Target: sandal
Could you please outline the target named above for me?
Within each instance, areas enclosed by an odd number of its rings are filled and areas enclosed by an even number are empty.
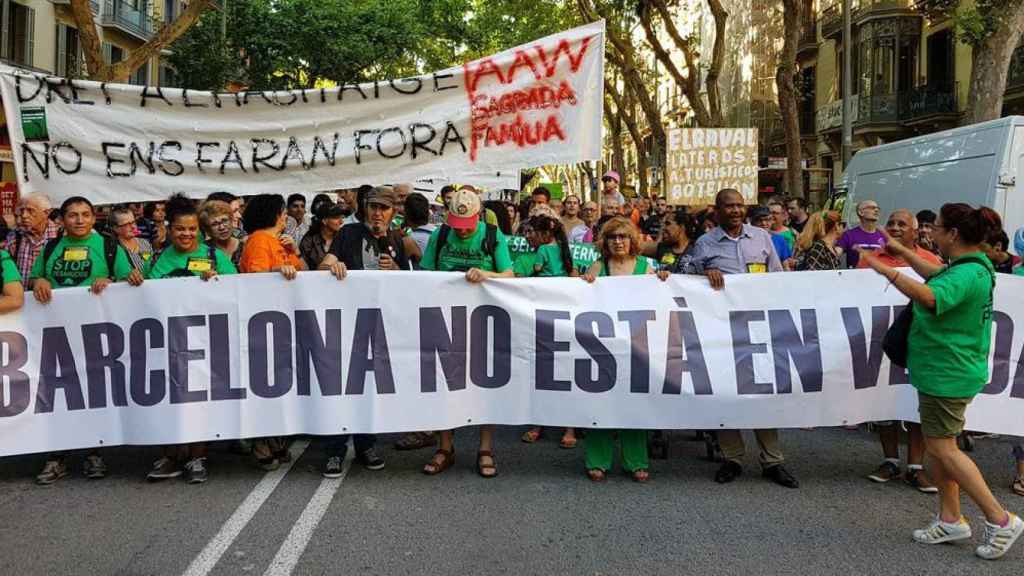
[[[405,435],[398,440],[394,446],[396,450],[403,451],[415,450],[436,445],[437,441],[435,435],[431,432],[413,432]]]
[[[650,479],[650,475],[648,469],[636,469],[631,474],[633,481],[640,483],[646,483]]]
[[[525,443],[531,444],[536,442],[540,439],[542,432],[542,428],[531,428],[524,433],[521,437],[521,441]]]
[[[597,468],[593,469],[588,469],[586,473],[589,479],[594,482],[598,483],[606,481],[606,474],[604,470]]]
[[[496,466],[496,462],[491,451],[487,450],[478,451],[477,460],[477,472],[481,477],[490,479],[496,477],[498,473]],[[489,465],[483,464],[482,459],[485,458],[491,458],[491,464]]]
[[[560,448],[567,449],[574,449],[577,445],[577,440],[575,436],[563,436],[559,444]]]
[[[1024,476],[1018,475],[1015,479],[1011,486],[1012,491],[1017,495],[1024,496]]]
[[[440,474],[455,464],[455,456],[453,451],[442,449],[438,449],[435,453],[430,462],[425,465],[422,470],[425,475],[436,475]],[[442,458],[438,459],[439,455]]]

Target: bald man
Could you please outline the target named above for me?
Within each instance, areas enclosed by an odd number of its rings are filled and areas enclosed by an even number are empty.
[[[23,285],[27,290],[32,266],[47,241],[58,236],[59,226],[49,218],[51,207],[50,201],[45,195],[34,193],[22,197],[15,211],[17,226],[8,233],[2,247],[11,254],[22,277]]]

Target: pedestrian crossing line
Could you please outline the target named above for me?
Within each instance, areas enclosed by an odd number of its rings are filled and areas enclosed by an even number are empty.
[[[301,439],[292,444],[292,461],[282,465],[278,470],[267,472],[261,480],[223,525],[218,532],[187,568],[182,576],[208,576],[223,555],[281,482],[292,467],[300,458],[311,442],[307,439]]]
[[[323,479],[321,483],[296,522],[265,572],[263,576],[290,576],[308,545],[314,532],[321,521],[351,467],[354,450],[349,449],[343,465],[341,477],[334,479]]]

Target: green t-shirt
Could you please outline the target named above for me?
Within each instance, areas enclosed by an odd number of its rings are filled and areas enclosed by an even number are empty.
[[[530,277],[534,275],[534,266],[537,260],[535,252],[527,252],[519,255],[514,261],[513,270],[516,277]]]
[[[982,252],[960,256],[978,258],[984,262],[984,268],[975,262],[946,267],[931,277],[927,283],[935,297],[935,310],[928,310],[918,304],[913,303],[913,319],[908,339],[908,355],[907,360],[911,383],[921,392],[933,396],[955,398],[973,397],[984,388],[988,380],[988,360],[991,342],[992,314],[991,292],[994,269]]]
[[[5,284],[15,282],[21,283],[22,279],[20,274],[14,261],[10,254],[4,250],[0,250],[0,274],[2,274],[2,284]]]
[[[161,252],[158,256],[151,259],[146,272],[146,279],[157,279],[181,277],[200,276],[207,270],[214,269],[220,275],[237,274],[237,269],[227,256],[217,248],[213,250],[215,261],[211,262],[210,257],[210,249],[207,244],[200,243],[196,249],[190,253],[182,253],[172,246]]]
[[[421,268],[425,270],[444,271],[467,271],[472,268],[499,273],[507,271],[513,267],[506,236],[500,230],[496,230],[496,244],[493,256],[484,253],[482,246],[486,233],[486,223],[479,222],[473,235],[466,239],[461,239],[453,229],[449,229],[445,243],[435,261],[435,246],[443,227],[439,227],[432,233],[420,263]]]
[[[786,242],[791,252],[794,250],[796,239],[796,234],[792,228],[787,228],[782,232],[776,234],[782,237]]]
[[[564,277],[570,274],[566,271],[562,261],[560,247],[556,244],[544,244],[539,247],[536,254],[536,260],[535,264],[541,265],[541,271],[535,275],[542,277]]]
[[[49,281],[54,288],[60,288],[82,286],[91,286],[96,279],[111,277],[104,252],[104,240],[100,234],[94,231],[86,239],[75,239],[65,236],[61,237],[47,262],[44,263],[45,249],[40,252],[33,265],[30,278],[43,278]],[[113,279],[120,281],[128,277],[133,270],[130,260],[122,247],[118,245],[115,253]]]

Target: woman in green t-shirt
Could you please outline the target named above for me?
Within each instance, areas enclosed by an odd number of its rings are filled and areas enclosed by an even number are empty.
[[[19,310],[24,305],[24,292],[21,276],[13,259],[9,253],[5,250],[0,250],[0,275],[2,275],[2,293],[0,293],[0,314],[5,314]]]
[[[560,220],[545,214],[540,214],[531,217],[527,223],[528,231],[528,240],[532,246],[536,245],[536,251],[519,258],[529,258],[530,266],[526,271],[520,267],[518,258],[515,268],[517,276],[533,277],[576,277],[578,273],[574,266],[566,234]],[[574,428],[565,428],[559,444],[561,448],[571,449],[576,447],[577,441]],[[522,435],[521,440],[526,443],[535,443],[542,436],[543,428],[539,426],[533,426]]]
[[[907,339],[907,366],[911,383],[918,390],[919,410],[932,479],[939,488],[940,502],[938,517],[926,528],[914,531],[913,536],[918,543],[931,544],[966,540],[971,537],[971,527],[961,513],[960,488],[977,504],[986,517],[984,541],[976,550],[977,555],[988,560],[1002,557],[1024,531],[1024,521],[1001,506],[992,493],[974,462],[958,448],[956,438],[964,429],[966,407],[988,382],[988,361],[991,343],[992,311],[995,274],[992,264],[981,251],[981,243],[1003,227],[999,215],[989,208],[974,209],[964,203],[945,204],[934,226],[933,239],[949,266],[935,265],[917,255],[914,250],[886,236],[886,252],[908,263],[926,282],[922,283],[884,264],[870,251],[861,252],[860,257],[911,300],[913,319]]]
[[[167,235],[170,244],[150,259],[146,278],[153,280],[196,276],[207,281],[217,276],[237,273],[235,267],[224,253],[210,245],[201,242],[198,210],[194,201],[180,194],[172,196],[166,203]],[[193,444],[169,446],[164,447],[162,457],[156,461],[147,477],[151,482],[178,477],[187,472],[189,483],[204,483],[207,478],[207,443],[194,443]]]
[[[640,230],[626,217],[616,216],[606,222],[601,228],[597,241],[602,257],[593,263],[582,279],[592,284],[597,277],[657,274],[663,282],[669,277],[669,271],[656,271],[640,253],[642,247]],[[614,451],[613,434],[617,431],[610,429],[595,429],[587,432],[585,440],[585,465],[588,477],[595,482],[604,481],[612,463]],[[622,452],[622,466],[638,482],[649,481],[649,466],[646,430],[617,430]]]

